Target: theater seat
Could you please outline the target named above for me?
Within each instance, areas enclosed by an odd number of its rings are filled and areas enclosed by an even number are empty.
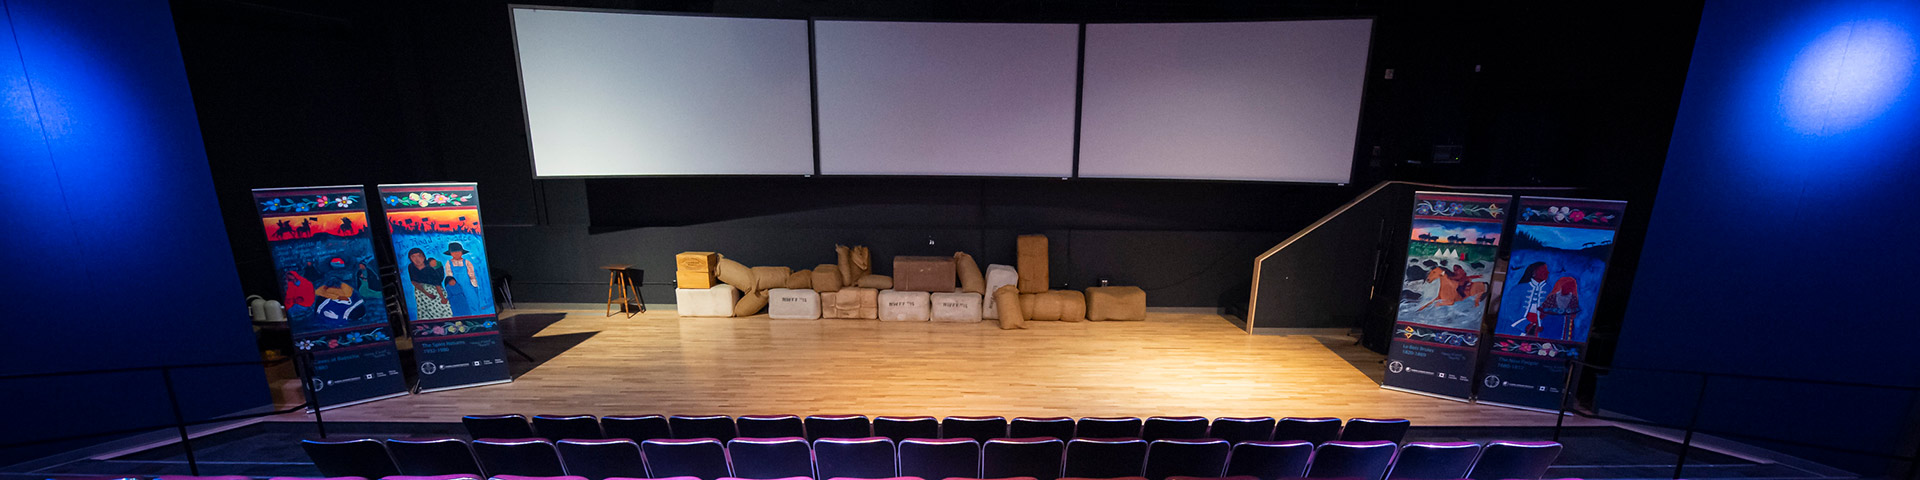
[[[1303,441],[1250,441],[1236,444],[1231,451],[1227,468],[1224,475],[1232,477],[1249,476],[1264,480],[1304,477],[1314,450],[1314,443]]]
[[[383,477],[378,480],[485,480],[485,477],[475,474],[450,474],[446,475],[416,476],[417,475],[399,475]]]
[[[716,480],[722,477],[732,476],[724,445],[718,440],[711,438],[694,439],[654,439],[641,443],[649,477],[695,477],[705,480]]]
[[[550,476],[534,476],[512,475],[493,475],[488,480],[590,480],[584,477],[570,475]]]
[[[1491,442],[1486,445],[1469,473],[1468,478],[1479,480],[1501,480],[1505,479],[1536,480],[1541,479],[1562,450],[1562,444],[1555,442]]]
[[[1480,444],[1469,442],[1428,443],[1414,442],[1402,446],[1387,477],[1389,480],[1452,479],[1466,478],[1481,450]]]
[[[647,473],[639,445],[633,441],[625,439],[568,439],[554,443],[569,474],[581,476],[596,480],[612,477],[646,477]]]
[[[970,438],[983,443],[996,438],[1002,438],[1007,436],[1007,422],[1005,418],[1000,416],[949,416],[942,421],[942,438]]]
[[[1065,443],[1059,439],[1048,437],[1031,437],[1027,438],[1002,438],[989,440],[983,444],[982,461],[982,476],[986,478],[1032,477],[1038,480],[1056,480],[1061,470]]]
[[[871,427],[873,436],[887,437],[897,443],[910,438],[931,439],[941,438],[939,432],[939,420],[930,416],[878,416],[873,418]]]
[[[603,431],[607,438],[622,438],[630,440],[636,443],[654,439],[668,439],[673,438],[670,426],[666,417],[662,415],[625,415],[621,416],[605,416],[600,419]]]
[[[513,475],[532,477],[552,477],[563,476],[567,474],[557,451],[551,442],[540,438],[523,438],[519,439],[479,439],[472,442],[472,450],[483,470],[492,476]]]
[[[354,476],[368,478],[379,478],[400,474],[384,444],[372,439],[334,440],[314,440],[308,439],[301,442],[303,448],[322,475],[329,477],[341,477]]]
[[[881,437],[866,437],[862,438],[822,438],[813,442],[817,473],[820,478],[844,477],[873,479],[894,477],[898,475],[894,446],[891,440]]]
[[[1143,440],[1150,441],[1169,439],[1194,439],[1207,438],[1208,426],[1208,421],[1205,417],[1191,416],[1168,417],[1164,416],[1157,416],[1146,419],[1143,425],[1140,436]]]
[[[1249,441],[1267,441],[1272,439],[1272,435],[1275,428],[1276,420],[1271,417],[1222,417],[1214,420],[1208,430],[1207,438],[1219,438],[1236,444]]]
[[[278,477],[268,477],[268,480],[370,480],[364,477],[352,476],[326,477],[299,477],[282,476]],[[250,478],[254,477],[246,477]]]
[[[469,434],[469,438],[477,439],[482,438],[522,438],[535,437],[536,435],[525,417],[518,414],[506,414],[504,415],[471,415],[462,417],[462,422]]]
[[[796,437],[806,437],[806,430],[800,417],[793,415],[741,415],[734,420],[738,437],[769,438]]]
[[[1353,418],[1347,422],[1340,434],[1340,440],[1347,441],[1373,441],[1380,440],[1389,441],[1397,444],[1403,441],[1410,427],[1410,421],[1403,419],[1389,419]]]
[[[605,438],[598,419],[590,415],[537,415],[532,418],[532,424],[539,437],[552,441],[558,441],[564,439],[596,439]],[[477,438],[515,438],[513,437],[474,437]]]
[[[1337,418],[1325,417],[1285,417],[1278,421],[1271,440],[1280,441],[1304,441],[1319,444],[1338,439],[1341,428],[1341,420]]]
[[[485,475],[466,442],[455,438],[409,438],[386,440],[386,446],[391,455],[401,475],[416,476],[467,475]]]
[[[1072,417],[1016,417],[1009,422],[1007,436],[1015,438],[1048,437],[1060,439],[1064,441],[1073,439],[1075,426]]]
[[[806,418],[805,423],[806,437],[810,440],[817,440],[821,438],[866,438],[874,435],[871,425],[866,417],[861,415],[813,415]]]
[[[674,439],[688,439],[711,438],[723,443],[738,436],[733,419],[723,415],[672,415],[668,419]]]
[[[1307,478],[1349,478],[1361,480],[1379,480],[1383,478],[1393,459],[1396,451],[1396,444],[1386,441],[1360,442],[1331,441],[1320,445],[1316,450],[1306,475]]]
[[[1063,477],[1100,478],[1131,477],[1141,476],[1149,443],[1139,438],[1077,438],[1067,442],[1063,473]]]
[[[1231,443],[1218,439],[1167,439],[1152,441],[1148,449],[1144,476],[1151,480],[1163,480],[1172,476],[1216,477],[1221,476],[1226,464],[1231,447]]]
[[[735,477],[751,479],[773,479],[791,477],[811,477],[815,474],[811,446],[804,438],[796,436],[769,438],[741,437],[728,442],[728,456]],[[792,417],[795,422],[799,421],[798,417]]]
[[[949,439],[911,438],[897,442],[897,461],[900,475],[927,478],[970,477],[979,475],[980,454],[980,444],[972,439]]]
[[[1077,420],[1075,438],[1136,438],[1140,436],[1142,425],[1141,419],[1134,417],[1084,417]]]

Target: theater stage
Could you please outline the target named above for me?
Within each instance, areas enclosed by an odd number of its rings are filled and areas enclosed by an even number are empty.
[[[743,318],[682,318],[666,308],[631,317],[605,317],[603,311],[521,310],[505,313],[507,339],[539,362],[508,354],[517,377],[513,383],[407,396],[326,411],[327,421],[456,421],[465,414],[793,414],[844,413],[871,415],[1140,416],[1157,415],[1383,417],[1409,418],[1417,425],[1526,426],[1553,425],[1554,415],[1463,403],[1379,389],[1380,355],[1355,345],[1351,338],[1338,336],[1251,336],[1215,314],[1152,313],[1146,322],[1030,322],[1027,330],[1002,331],[992,321],[966,324],[880,322],[869,320],[773,320],[762,316]],[[304,414],[287,414],[281,420],[306,419]],[[1571,417],[1568,425],[1596,424]]]

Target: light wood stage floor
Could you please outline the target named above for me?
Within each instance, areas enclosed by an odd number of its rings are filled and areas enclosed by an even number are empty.
[[[1145,322],[1030,322],[1027,330],[1000,331],[992,321],[966,324],[881,322],[868,320],[774,320],[761,316],[745,318],[681,318],[668,309],[633,316],[605,317],[602,311],[508,311],[509,339],[542,361],[536,366],[510,353],[519,377],[512,383],[407,396],[325,411],[327,421],[456,421],[465,414],[796,414],[1072,416],[1150,416],[1154,415],[1387,417],[1411,419],[1416,425],[1552,425],[1553,415],[1439,399],[1378,388],[1381,356],[1336,336],[1251,336],[1216,315],[1155,313]],[[282,420],[309,418],[299,413],[282,416]],[[1568,425],[1594,424],[1574,417]]]

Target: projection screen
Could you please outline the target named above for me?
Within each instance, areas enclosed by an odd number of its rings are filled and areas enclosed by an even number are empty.
[[[1090,24],[1087,29],[1079,174],[1084,177],[1210,179],[1335,183],[1350,181],[1372,21],[1332,20],[1214,23]]]
[[[1078,31],[1077,24],[1028,24],[819,21],[815,23],[821,166],[822,174],[1048,176],[1071,176]]]
[[[761,19],[656,15],[514,6],[511,13],[535,171],[537,177],[716,174],[813,174],[808,34],[805,20]]]

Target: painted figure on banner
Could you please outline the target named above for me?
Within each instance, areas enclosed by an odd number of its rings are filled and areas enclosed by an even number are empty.
[[[391,211],[387,215],[396,251],[406,251],[406,282],[402,283],[414,321],[494,314],[494,307],[477,210],[465,209]]]
[[[1416,219],[1413,226],[1398,317],[1400,321],[1410,322],[1445,328],[1477,330],[1489,294],[1489,282],[1498,248],[1501,224],[1429,219]]]
[[[1591,323],[1592,300],[1597,298],[1613,243],[1613,230],[1521,224],[1517,227],[1511,255],[1511,265],[1517,266],[1507,280],[1507,295],[1503,296],[1501,310],[1504,320],[1495,325],[1495,334],[1584,343]],[[1544,214],[1573,221],[1579,212],[1567,209]]]
[[[446,289],[441,284],[442,273],[438,260],[427,257],[421,248],[413,248],[408,251],[407,277],[412,287],[413,305],[416,309],[416,320],[424,320],[448,318],[453,316]]]

